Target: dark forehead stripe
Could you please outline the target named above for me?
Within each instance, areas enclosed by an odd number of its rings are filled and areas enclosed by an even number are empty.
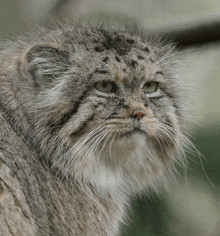
[[[139,56],[138,54],[137,59],[142,60],[144,60],[146,58],[140,55]]]
[[[164,75],[163,71],[156,71],[155,74],[159,74]]]
[[[119,55],[126,55],[130,52],[131,48],[132,47],[130,43],[128,43],[124,37],[124,36],[119,35],[115,32],[109,32],[104,30],[102,31],[104,38],[104,39],[102,43],[103,47],[107,50],[115,50],[118,54]]]
[[[108,56],[104,58],[103,58],[102,62],[107,63],[108,62],[110,58]]]
[[[99,46],[95,46],[94,50],[97,52],[103,52],[105,49],[104,48]]]
[[[126,42],[130,43],[128,44],[132,44],[136,41],[133,39],[128,38],[127,40],[126,38]]]
[[[107,69],[101,68],[96,68],[94,72],[95,73],[105,74],[110,73]]]
[[[150,49],[146,46],[143,50],[149,53],[150,53]]]
[[[120,63],[121,61],[118,56],[115,56],[116,61]]]
[[[169,131],[169,135],[173,136],[172,137],[176,136],[176,134],[177,134],[175,129],[174,128],[173,122],[168,118],[170,117],[166,117],[165,122],[164,120],[164,124],[170,127]],[[169,146],[173,147],[171,146],[175,145],[175,139],[171,138],[173,139],[166,139],[166,141],[169,145]]]
[[[130,60],[132,61],[128,61],[129,66],[133,67],[131,68],[136,68],[136,67],[138,64],[138,62],[134,60]]]

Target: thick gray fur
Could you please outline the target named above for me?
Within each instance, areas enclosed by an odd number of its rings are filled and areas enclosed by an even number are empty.
[[[188,118],[188,109],[184,91],[184,84],[178,72],[179,59],[173,46],[164,44],[155,39],[148,39],[143,32],[136,30],[109,30],[75,25],[53,30],[45,29],[4,44],[1,51],[0,76],[0,236],[18,235],[49,236],[115,236],[120,234],[120,226],[126,219],[129,197],[133,194],[138,194],[151,188],[157,189],[161,182],[166,184],[168,178],[176,171],[175,164],[184,164],[184,148],[189,145],[185,133],[185,122]],[[157,81],[160,86],[155,94],[144,94],[142,90],[143,82]],[[101,81],[111,81],[116,87],[110,94],[98,90]],[[143,113],[143,119],[136,118],[139,110]]]

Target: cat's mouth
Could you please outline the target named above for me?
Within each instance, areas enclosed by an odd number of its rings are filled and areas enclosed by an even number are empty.
[[[142,130],[141,129],[136,127],[137,128],[134,128],[131,130],[120,135],[119,137],[125,137],[129,138],[136,134],[142,134],[146,135],[146,133]]]

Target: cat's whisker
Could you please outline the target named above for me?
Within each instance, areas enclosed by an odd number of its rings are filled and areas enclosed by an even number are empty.
[[[191,141],[185,136],[183,134],[179,133],[180,137],[182,135],[182,138],[183,142],[182,147],[180,146],[183,150],[183,147],[187,151],[194,155],[198,156],[199,159],[203,170],[205,175],[207,179],[214,188],[215,186],[209,178],[205,169],[202,159],[202,155]],[[186,161],[186,156],[185,159]]]
[[[78,155],[79,157],[85,154],[85,153],[88,149],[88,148],[91,144],[96,142],[96,141],[99,137],[101,135],[101,131],[106,128],[102,126],[95,129],[94,128],[93,132],[89,132],[85,138],[76,142],[76,144],[71,148],[72,152],[69,152],[69,158],[68,156],[69,161],[68,165],[69,167]]]
[[[197,153],[197,150],[189,139],[179,131],[172,128],[168,126],[166,129],[170,129],[172,133],[175,132],[178,136],[179,141],[175,142],[175,146],[176,144],[178,154],[183,158],[179,159],[181,158],[177,158],[176,157],[175,162],[179,162],[182,166],[187,166],[186,150],[192,153],[194,153],[195,150]]]
[[[114,128],[113,130],[111,127],[110,132],[108,132],[107,136],[106,134],[107,137],[102,147],[98,156],[98,160],[99,159],[101,154],[107,143],[112,136],[112,134],[114,130]]]
[[[76,146],[78,147],[74,149],[74,155],[70,154],[68,163],[66,164],[67,168],[68,169],[72,164],[74,160],[75,162],[77,157],[81,158],[83,155],[90,156],[92,153],[92,157],[95,154],[96,150],[100,144],[103,139],[108,135],[110,127],[108,125],[106,130],[106,127],[101,127],[91,134],[86,140],[86,141],[84,140],[78,143],[77,141]],[[88,141],[89,137],[91,139]],[[104,133],[103,131],[104,129]]]
[[[101,154],[105,147],[110,138],[111,138],[112,134],[112,129],[108,130],[111,131],[106,134],[104,143],[100,151],[99,152],[98,157],[97,155],[96,166],[98,166],[99,161],[100,163],[100,158]]]
[[[88,140],[92,139],[92,137],[96,137],[96,134],[100,132],[104,127],[100,126],[96,128],[87,133],[86,133],[73,145],[74,146],[60,158],[59,159],[54,165],[54,166],[60,163],[64,166],[66,167],[70,166],[70,165],[77,155],[78,154],[83,153],[85,147],[85,143],[89,141]]]
[[[112,146],[114,142],[116,136],[117,134],[119,138],[120,136],[120,131],[119,134],[117,130],[115,130],[115,133],[110,143],[109,147],[110,157],[112,157]]]
[[[155,133],[155,136],[154,137],[159,145],[162,152],[162,155],[165,160],[165,155],[164,148],[161,144],[161,139],[160,141],[161,135],[159,133]],[[163,139],[162,142],[164,145]]]
[[[168,145],[170,140],[170,142],[174,145],[177,145],[178,147],[179,143],[175,139],[176,134],[178,134],[178,137],[182,139],[183,136],[182,133],[180,137],[180,133],[178,133],[176,132],[178,131],[169,126],[162,124],[161,128],[160,126],[160,131],[164,132],[166,136],[167,137],[163,137],[167,140],[168,139],[169,141],[167,141]],[[184,152],[183,153],[184,155]]]
[[[74,147],[73,145],[73,147],[69,149],[66,153],[57,159],[58,160],[54,162],[52,168],[53,168],[59,164],[66,161],[65,160],[65,159],[69,160],[68,159],[69,152],[70,153],[73,151]],[[88,134],[87,133],[83,135],[80,139],[81,140],[83,140],[85,137],[86,139]],[[94,132],[92,131],[94,130],[90,131],[90,132]],[[78,141],[79,143],[79,140]]]
[[[160,126],[157,131],[156,134],[158,136],[159,136],[161,142],[165,145],[165,142],[171,149],[170,143],[172,144],[176,144],[174,142],[174,140],[171,135],[171,133],[169,133],[167,129],[166,129],[162,126]]]
[[[174,145],[176,146],[176,150],[179,155],[179,156],[183,157],[181,159],[179,158],[173,157],[175,160],[175,162],[179,162],[178,163],[185,166],[186,164],[186,156],[185,151],[182,146],[182,145],[178,144],[180,143],[176,141],[175,140],[173,136],[174,130],[171,130],[174,128],[170,128],[172,127],[166,125],[162,125],[159,130],[161,134],[162,138],[163,139],[167,140],[166,142],[169,146],[171,149],[170,144],[170,142]],[[164,137],[164,133],[165,135],[167,137]],[[181,136],[182,138],[182,133]],[[158,134],[159,136],[159,133]]]
[[[93,156],[96,152],[98,148],[103,140],[104,139],[106,138],[107,135],[108,137],[109,131],[112,129],[108,127],[101,135],[100,133],[100,137],[97,139],[95,141],[91,147],[90,146],[91,151],[93,154]],[[98,155],[96,163],[97,161],[98,163],[99,157],[99,155]]]

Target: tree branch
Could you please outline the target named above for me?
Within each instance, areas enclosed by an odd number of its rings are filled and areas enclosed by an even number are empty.
[[[220,15],[213,17],[205,17],[197,18],[189,20],[183,22],[179,22],[175,24],[169,24],[163,25],[156,27],[152,27],[147,28],[148,31],[150,35],[159,35],[163,37],[173,41],[179,46],[183,48],[191,46],[202,45],[209,43],[215,42],[220,40]]]

